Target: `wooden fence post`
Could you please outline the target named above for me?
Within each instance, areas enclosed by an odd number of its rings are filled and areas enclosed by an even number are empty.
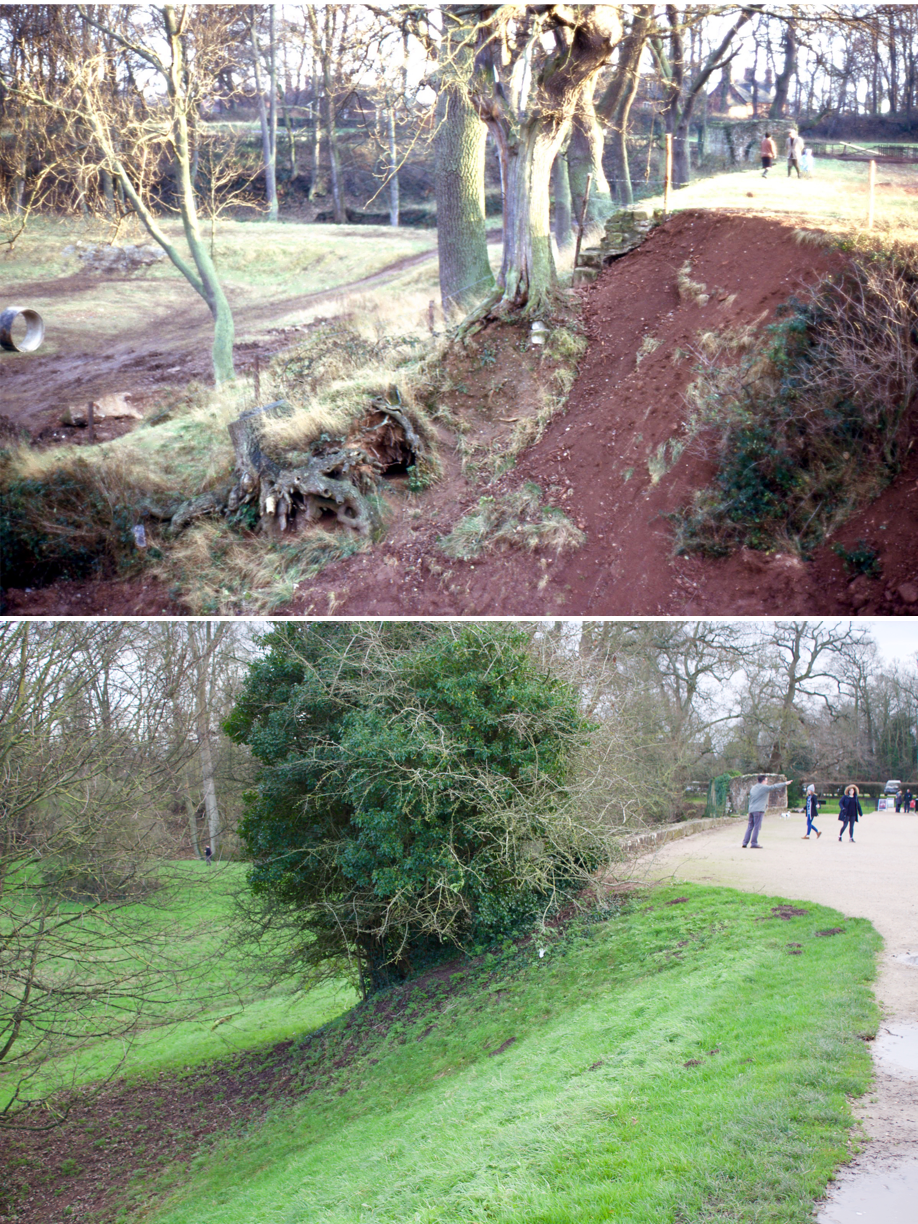
[[[669,208],[669,198],[672,179],[673,153],[673,139],[672,135],[668,133],[665,137],[665,161],[664,184],[664,196],[663,213],[664,217],[668,216]]]
[[[874,220],[875,187],[876,183],[876,161],[871,159],[869,163],[868,186],[868,202],[867,229],[872,231]]]

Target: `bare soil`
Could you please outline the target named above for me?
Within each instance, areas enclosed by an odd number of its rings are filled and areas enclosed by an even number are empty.
[[[21,1115],[21,1129],[0,1131],[0,1166],[6,1171],[0,1189],[0,1224],[106,1224],[126,1208],[148,1203],[155,1179],[168,1165],[171,1178],[180,1182],[193,1175],[192,1161],[229,1132],[257,1125],[275,1107],[290,1106],[314,1091],[344,1095],[376,1059],[370,1056],[389,1040],[390,1026],[428,1015],[432,1023],[416,1039],[421,1041],[436,1029],[436,1015],[446,1009],[455,991],[468,989],[468,960],[449,962],[352,1010],[342,1021],[343,1028],[330,1035],[321,1028],[300,1041],[285,1041],[269,1048],[215,1061],[207,1067],[136,1082],[116,1081],[55,1103],[60,1112],[56,1126],[45,1110]]]
[[[695,211],[678,214],[654,231],[639,249],[605,269],[595,284],[571,294],[571,308],[580,311],[590,344],[565,408],[509,472],[494,478],[495,467],[518,420],[536,412],[551,369],[528,352],[520,329],[493,325],[448,361],[451,388],[443,397],[448,416],[440,427],[446,471],[435,487],[410,498],[395,490],[385,540],[373,549],[329,566],[282,611],[294,615],[511,615],[912,614],[918,601],[918,450],[879,500],[849,521],[832,542],[849,549],[864,543],[876,551],[881,577],[854,576],[827,542],[810,560],[744,550],[727,558],[675,557],[669,516],[714,475],[701,437],[672,461],[672,442],[684,440],[685,391],[694,374],[692,351],[700,333],[767,321],[794,293],[836,267],[841,257],[819,246],[797,242],[793,221],[745,213]],[[161,377],[203,378],[210,358],[206,312],[170,321],[168,331],[125,336],[118,352],[54,357],[54,368],[36,373],[44,404],[76,385],[84,393],[131,389],[138,398]],[[533,482],[586,533],[584,546],[558,556],[551,549],[490,551],[467,563],[447,559],[439,542],[485,495],[499,501],[526,482]],[[9,608],[21,615],[98,612],[87,584],[58,583],[55,594],[8,592]],[[19,368],[0,363],[0,400],[31,425],[41,415],[25,363]],[[677,272],[687,262],[710,296],[706,304],[678,292]],[[288,335],[267,335],[253,344],[265,357],[290,343]],[[81,289],[73,278],[57,284],[63,294]],[[456,453],[457,423],[466,458]]]

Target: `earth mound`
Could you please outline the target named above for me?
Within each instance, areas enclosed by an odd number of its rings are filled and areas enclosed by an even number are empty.
[[[605,267],[594,284],[578,289],[589,345],[563,411],[552,416],[539,441],[520,453],[517,464],[495,478],[512,429],[539,409],[538,363],[525,354],[526,336],[496,323],[477,336],[468,353],[452,352],[453,416],[461,418],[463,439],[441,437],[445,451],[475,441],[477,466],[492,473],[491,483],[481,483],[451,454],[444,461],[444,475],[410,511],[393,514],[383,543],[332,565],[298,588],[295,599],[279,613],[311,616],[590,615],[912,614],[918,601],[918,451],[910,452],[903,470],[877,501],[849,520],[811,559],[745,549],[724,559],[675,555],[671,516],[715,475],[703,436],[689,434],[687,389],[695,377],[704,335],[767,326],[780,305],[840,265],[844,256],[817,241],[804,241],[792,221],[742,212],[687,211],[659,225],[639,248]],[[512,533],[503,532],[503,544],[462,561],[445,555],[441,543],[460,519],[479,510],[483,498],[496,508],[530,498],[534,487],[550,515],[562,510],[572,524],[566,552],[557,553],[549,533],[527,548],[512,547]],[[25,616],[96,612],[92,592],[73,584],[81,599],[75,604],[64,581],[43,592],[9,592],[9,610]],[[126,601],[140,614],[166,593],[147,589]],[[852,562],[869,555],[867,573]]]
[[[499,499],[529,480],[541,488],[549,502],[565,509],[587,536],[584,546],[557,559],[548,551],[495,553],[452,565],[447,586],[440,565],[430,565],[437,538],[392,530],[385,558],[369,555],[327,571],[290,611],[322,614],[322,593],[348,587],[334,611],[346,615],[654,615],[883,613],[910,612],[918,596],[918,558],[913,547],[918,521],[918,455],[874,504],[850,520],[808,563],[791,554],[765,554],[746,549],[725,559],[673,555],[673,534],[668,518],[714,475],[702,438],[688,439],[686,391],[695,373],[701,334],[769,323],[781,303],[839,266],[841,256],[816,242],[801,241],[801,232],[785,220],[724,212],[685,212],[660,225],[640,248],[610,265],[582,294],[589,345],[564,413],[553,418],[541,440],[522,455],[518,465],[487,492]],[[875,578],[847,572],[844,555],[865,539],[876,553]],[[475,506],[480,490],[452,505],[454,518]]]

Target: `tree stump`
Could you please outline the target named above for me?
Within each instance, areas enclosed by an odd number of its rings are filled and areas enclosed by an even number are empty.
[[[422,455],[425,445],[406,414],[390,405],[383,397],[377,397],[364,417],[354,424],[347,439],[331,444],[325,442],[314,444],[313,452],[304,464],[288,467],[264,452],[260,424],[265,414],[287,408],[283,400],[244,413],[228,427],[235,453],[234,484],[190,499],[157,504],[148,499],[144,504],[144,512],[155,518],[169,519],[169,531],[175,535],[200,516],[216,513],[233,513],[246,504],[258,507],[258,530],[274,536],[296,529],[297,524],[312,524],[331,513],[338,523],[362,537],[369,534],[374,519],[368,495],[374,491],[386,471],[406,471]]]
[[[334,513],[338,522],[362,536],[369,534],[371,523],[370,507],[365,495],[369,490],[365,473],[355,473],[363,488],[349,478],[351,471],[359,468],[362,455],[345,447],[315,453],[305,465],[285,469],[262,451],[258,423],[263,414],[286,406],[280,401],[244,414],[228,426],[236,457],[235,473],[237,480],[228,497],[226,510],[231,513],[244,504],[258,504],[259,530],[272,534],[283,533],[293,526],[300,515],[307,524],[317,521],[327,512]]]

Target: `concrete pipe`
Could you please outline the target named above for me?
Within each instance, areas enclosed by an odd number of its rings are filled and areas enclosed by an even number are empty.
[[[9,307],[0,314],[0,347],[10,352],[31,352],[39,347],[44,337],[44,324],[40,315],[35,311],[27,308]],[[22,323],[26,327],[23,334]]]

